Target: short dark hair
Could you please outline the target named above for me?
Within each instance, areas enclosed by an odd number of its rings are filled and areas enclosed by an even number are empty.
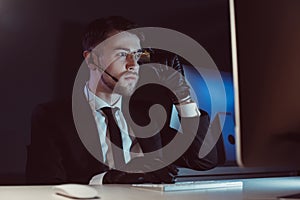
[[[109,16],[111,17],[97,19],[91,22],[88,26],[83,35],[82,42],[83,50],[86,51],[90,51],[99,44],[106,39],[107,39],[109,34],[114,31],[124,31],[136,28],[138,27],[137,24],[136,24],[129,20],[123,17],[119,16]]]

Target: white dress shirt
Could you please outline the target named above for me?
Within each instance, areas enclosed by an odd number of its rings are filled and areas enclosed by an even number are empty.
[[[107,120],[101,108],[106,107],[118,108],[115,114],[116,123],[120,129],[121,133],[123,149],[124,157],[126,163],[130,161],[131,157],[130,153],[130,149],[132,144],[132,141],[129,135],[129,129],[126,122],[121,110],[122,96],[112,105],[110,105],[100,98],[98,97],[89,90],[87,85],[85,88],[85,94],[93,113],[97,127],[101,146],[103,155],[104,162],[111,168],[115,167],[114,166],[114,162],[112,152],[111,143],[109,137],[107,126]]]

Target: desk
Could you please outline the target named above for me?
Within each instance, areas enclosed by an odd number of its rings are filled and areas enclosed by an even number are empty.
[[[163,192],[141,189],[134,188],[129,185],[110,185],[94,186],[98,189],[101,200],[144,200],[152,199],[157,200],[161,199],[166,200],[170,199],[175,200],[182,199],[186,200],[203,199],[221,200],[256,199],[254,200],[263,199],[268,199],[266,200],[276,199],[277,196],[300,192],[300,177],[283,177],[281,178],[266,178],[244,179],[239,179],[243,181],[243,189],[220,189],[198,190],[179,192]],[[0,199],[3,200],[66,200],[69,198],[54,195],[51,186],[2,186],[0,189]]]

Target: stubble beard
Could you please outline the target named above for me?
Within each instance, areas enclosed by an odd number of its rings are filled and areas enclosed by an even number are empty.
[[[116,84],[114,88],[114,93],[117,93],[123,96],[131,96],[133,93],[135,91],[138,79],[138,78],[137,74],[133,74],[137,76],[137,79],[133,81],[127,81],[123,78],[128,74],[126,74],[122,76]]]
[[[119,81],[116,85],[114,89],[114,92],[119,94],[123,96],[131,96],[133,93],[136,87],[136,82],[132,83],[134,82],[130,83],[126,84],[127,85],[121,84],[123,83]]]

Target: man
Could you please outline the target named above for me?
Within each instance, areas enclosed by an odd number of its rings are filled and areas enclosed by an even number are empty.
[[[37,107],[33,114],[32,121],[32,139],[31,144],[28,148],[27,179],[29,183],[48,184],[53,184],[70,182],[87,183],[91,180],[92,183],[140,183],[149,182],[158,183],[163,182],[172,183],[177,173],[177,169],[174,164],[199,170],[206,170],[215,167],[217,162],[216,148],[212,148],[211,152],[204,158],[199,158],[198,154],[204,140],[209,124],[209,117],[203,110],[200,114],[189,94],[189,88],[184,79],[182,67],[177,57],[169,53],[158,50],[151,52],[151,60],[162,64],[140,68],[138,61],[142,53],[139,36],[127,31],[136,27],[133,23],[121,17],[111,17],[103,19],[96,20],[90,24],[83,38],[84,57],[88,67],[90,78],[78,94],[83,94],[84,98],[73,98],[73,108],[79,105],[80,112],[75,111],[72,116],[71,101],[45,104]],[[188,138],[192,138],[190,146],[178,157],[172,162],[166,158],[173,157],[162,150],[178,136],[183,142]],[[178,135],[176,130],[169,128],[172,104],[176,105],[183,124],[184,134]],[[149,109],[156,104],[162,105],[166,111],[166,122],[161,125],[159,119],[149,117]],[[163,83],[165,87],[161,87],[157,84],[145,84],[147,79],[155,83]],[[143,129],[150,121],[154,121],[154,126]],[[86,123],[90,125],[82,129],[82,124]]]

